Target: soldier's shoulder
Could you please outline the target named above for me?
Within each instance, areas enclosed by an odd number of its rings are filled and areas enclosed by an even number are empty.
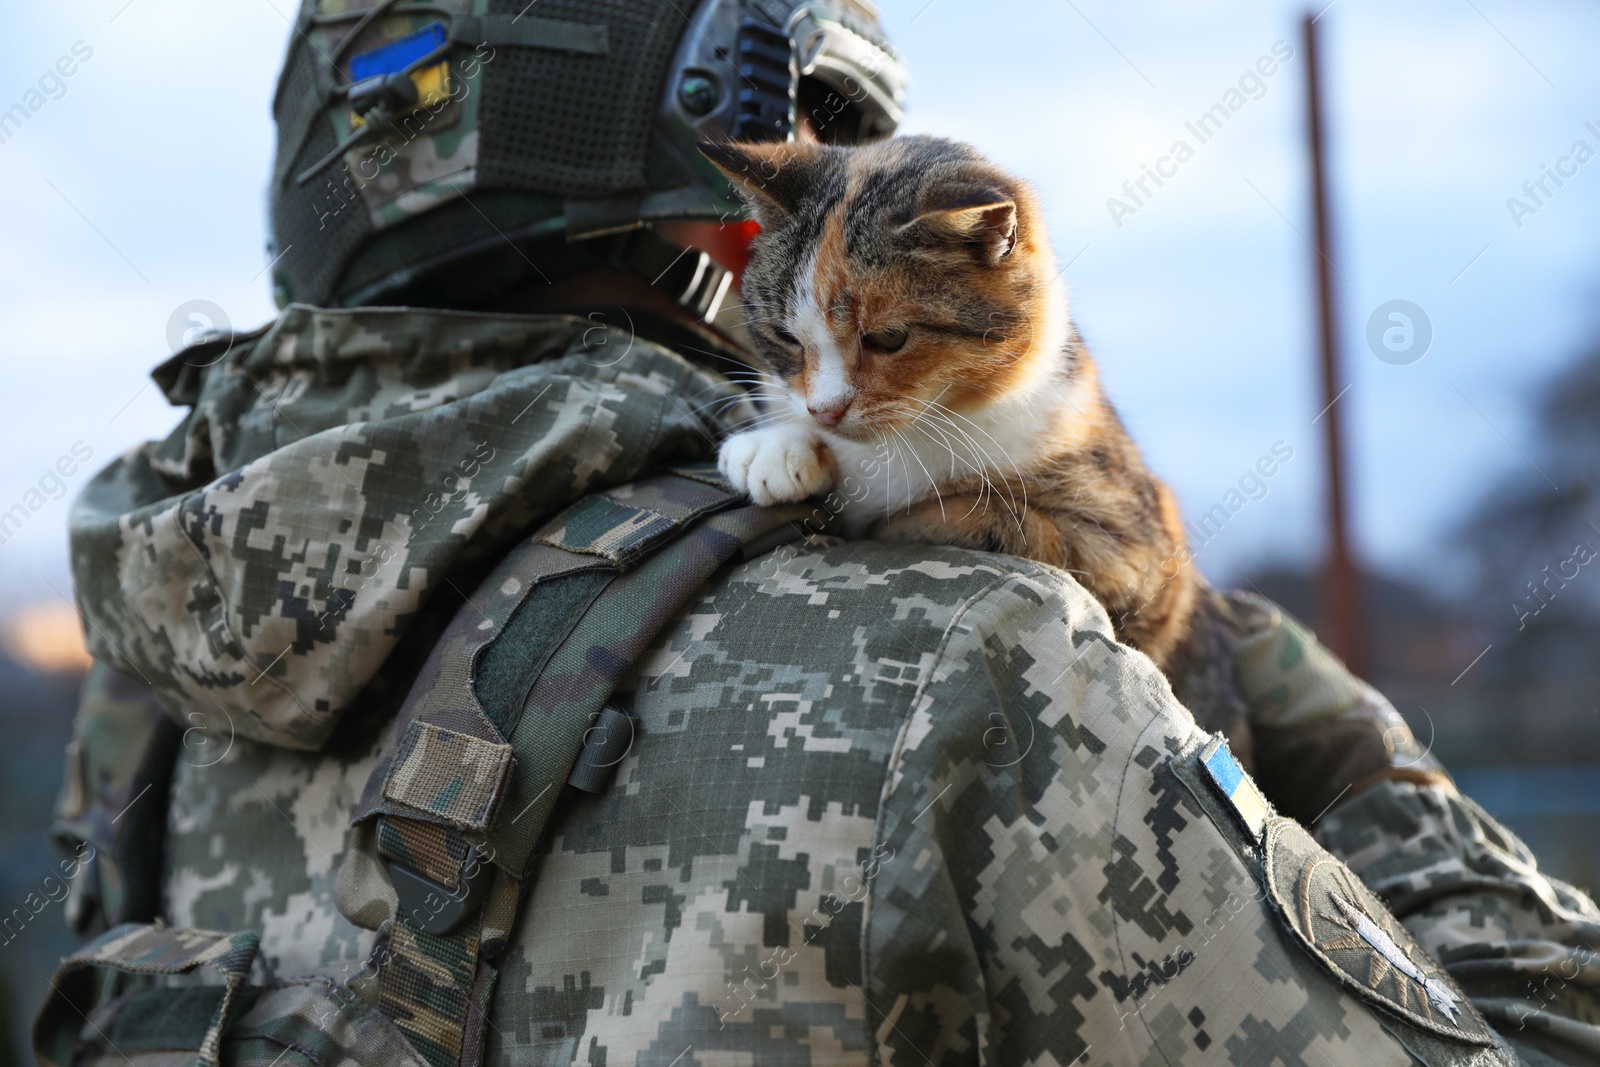
[[[816,538],[796,546],[786,546],[755,560],[742,577],[753,585],[748,595],[781,602],[802,598],[827,607],[832,622],[886,623],[903,628],[932,625],[947,626],[981,605],[986,614],[1015,614],[1057,619],[1071,626],[1111,633],[1103,608],[1068,572],[1036,561],[944,545]]]
[[[1135,651],[1117,643],[1103,607],[1066,572],[1034,561],[940,545],[815,539],[759,557],[727,572],[689,610],[679,639],[658,650],[680,675],[693,660],[702,686],[712,661],[720,673],[769,688],[779,680],[862,727],[891,733],[905,726],[924,744],[942,738],[980,736],[992,713],[1057,725],[1067,713],[1117,719],[1116,733],[1137,732],[1161,711],[1178,709],[1157,670]],[[918,726],[912,719],[936,711],[935,720]],[[703,688],[682,698],[702,702],[708,695]]]

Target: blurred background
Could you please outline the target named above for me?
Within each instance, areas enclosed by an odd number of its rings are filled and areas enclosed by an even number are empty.
[[[1083,329],[1129,427],[1188,514],[1201,565],[1219,585],[1253,586],[1319,625],[1318,576],[1329,546],[1324,500],[1326,401],[1319,376],[1301,17],[1320,12],[1332,231],[1327,250],[1341,342],[1336,410],[1346,437],[1350,545],[1364,593],[1359,629],[1366,668],[1472,795],[1524,837],[1551,871],[1593,890],[1600,886],[1600,359],[1595,296],[1600,277],[1600,25],[1592,5],[1554,0],[1336,0],[1329,4],[1079,0],[891,0],[880,5],[914,72],[906,130],[965,138],[1038,185]],[[44,977],[68,942],[58,908],[14,911],[55,864],[45,835],[83,655],[71,598],[64,529],[72,497],[94,470],[177,420],[145,376],[189,326],[253,327],[269,318],[264,193],[273,139],[268,108],[293,0],[85,0],[14,8],[0,43],[0,425],[0,664],[0,1056],[19,1056]],[[1410,344],[1383,343],[1393,300],[1409,302]],[[1269,454],[1281,461],[1271,478],[1246,477]],[[1198,124],[1220,102],[1227,120]],[[215,309],[189,319],[193,300]]]

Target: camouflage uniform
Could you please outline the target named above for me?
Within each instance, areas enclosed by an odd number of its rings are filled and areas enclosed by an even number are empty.
[[[542,839],[490,1003],[484,1061],[499,1064],[1460,1064],[1600,1062],[1600,911],[1582,894],[1541,874],[1521,843],[1447,785],[1384,780],[1332,809],[1310,835],[1274,811],[1193,721],[1146,658],[1114,642],[1104,611],[1066,573],[1026,561],[953,549],[816,538],[723,569],[634,662],[612,700],[633,714],[638,731],[604,794],[564,797]],[[484,610],[483,570],[570,502],[664,466],[702,457],[748,410],[719,376],[656,345],[581,319],[291,307],[263,336],[186,354],[158,374],[170,397],[194,410],[169,439],[122,456],[87,489],[73,513],[75,576],[97,666],[80,727],[79,766],[94,768],[96,716],[166,715],[192,727],[156,813],[167,824],[159,912],[171,927],[242,931],[229,937],[146,933],[151,974],[203,966],[239,983],[280,983],[249,1008],[227,1060],[345,1062],[272,1034],[294,978],[354,989],[340,1016],[374,1063],[407,1055],[387,1020],[363,1007],[375,932],[396,910],[368,835],[349,826],[365,782],[394,741],[390,718],[449,612]],[[1279,726],[1344,706],[1352,683],[1294,624],[1257,605],[1258,640],[1241,670],[1259,714]],[[117,830],[93,812],[127,806],[131,781],[82,770],[66,823],[114,862]],[[114,1046],[121,1026],[108,1020],[89,1045]],[[141,918],[102,898],[103,921]]]

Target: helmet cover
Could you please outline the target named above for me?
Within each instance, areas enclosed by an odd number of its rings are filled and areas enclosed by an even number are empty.
[[[475,283],[500,289],[541,270],[525,249],[547,239],[579,240],[673,220],[743,221],[746,210],[727,182],[693,147],[697,141],[792,139],[799,117],[825,139],[855,141],[890,135],[899,123],[908,73],[882,34],[876,10],[862,0],[700,0],[476,0],[306,0],[298,15],[274,101],[279,145],[269,195],[277,300],[335,306],[390,301],[421,279],[473,262]]]

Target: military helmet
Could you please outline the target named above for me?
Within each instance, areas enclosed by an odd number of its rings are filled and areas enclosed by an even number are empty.
[[[908,72],[882,32],[878,12],[860,0],[305,0],[296,20],[273,105],[279,140],[270,189],[271,249],[277,299],[329,306],[487,298],[525,281],[597,263],[644,273],[696,311],[712,310],[727,287],[726,272],[654,234],[655,225],[676,220],[709,220],[754,230],[725,178],[694,149],[698,140],[791,140],[801,119],[823,139],[846,143],[888,136],[898,126]]]

